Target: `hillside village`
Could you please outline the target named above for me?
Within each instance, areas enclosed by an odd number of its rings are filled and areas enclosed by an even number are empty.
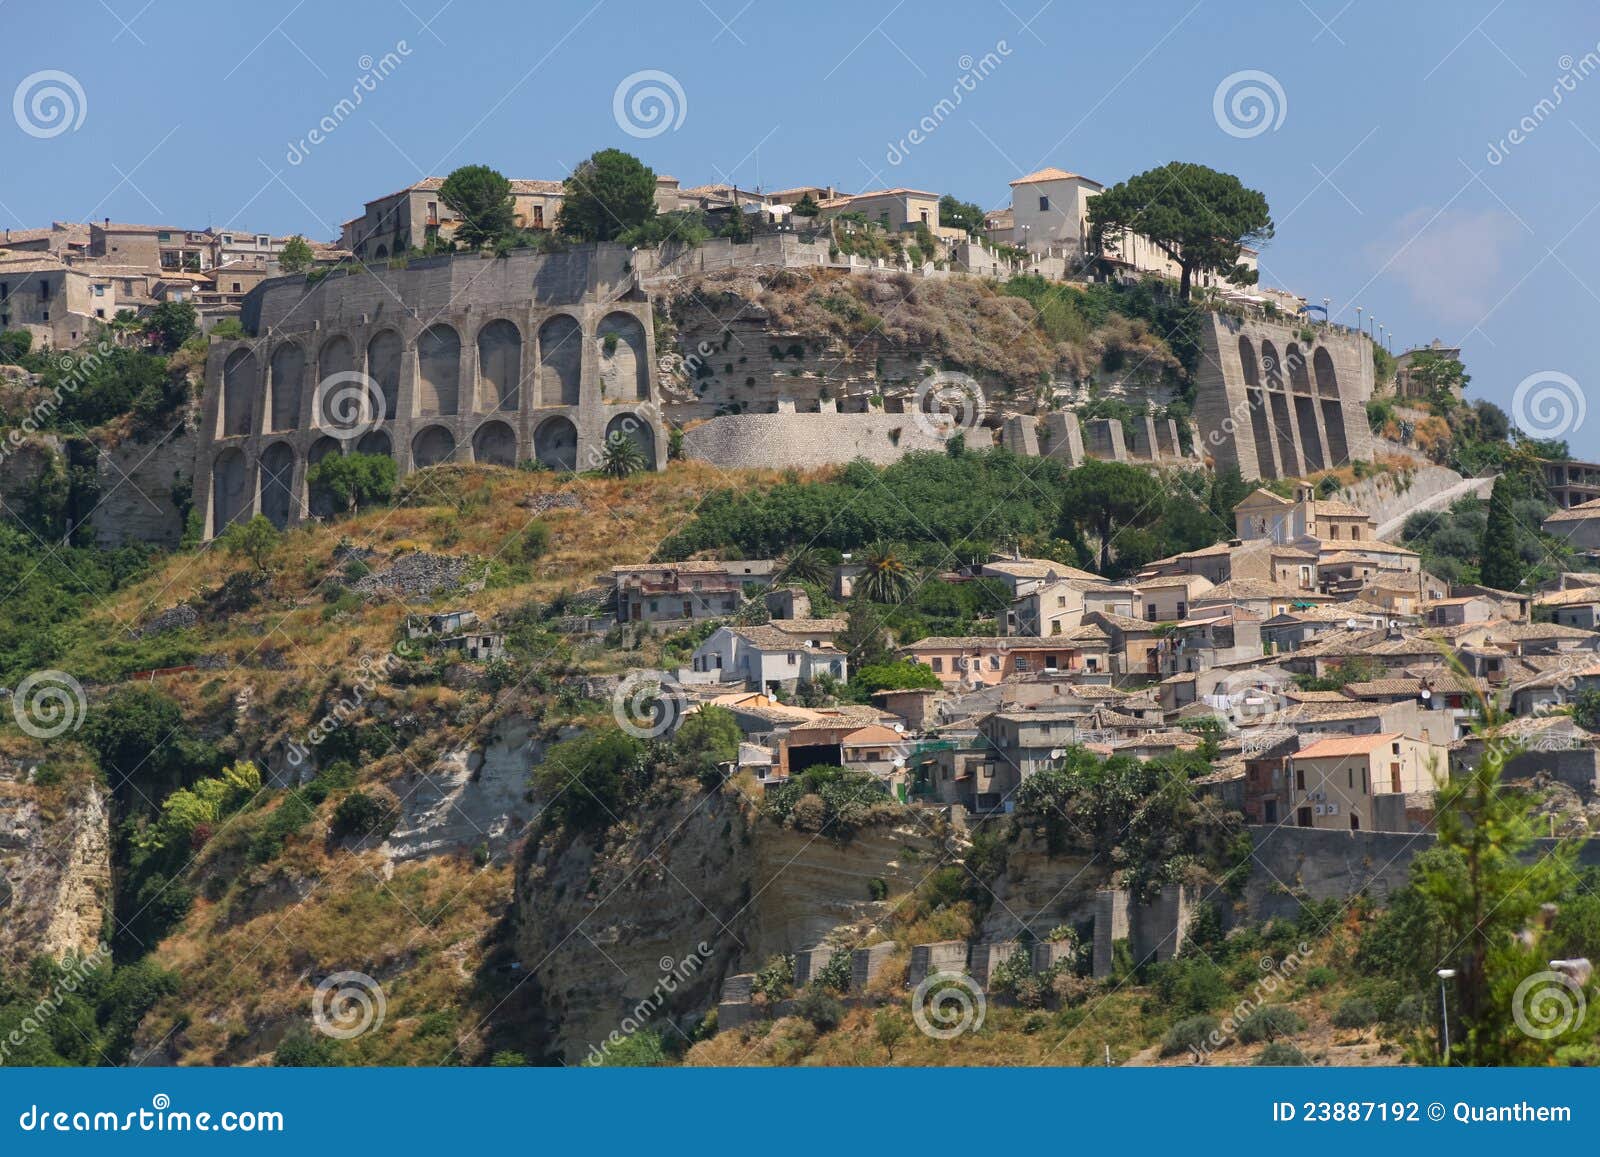
[[[989,213],[929,191],[681,186],[640,166],[653,192],[635,235],[566,236],[576,181],[504,179],[499,241],[433,177],[373,199],[328,241],[210,228],[60,222],[0,239],[7,447],[0,484],[20,560],[83,571],[82,590],[49,597],[12,574],[40,618],[5,635],[4,677],[19,694],[32,670],[69,677],[96,711],[170,711],[175,730],[133,760],[104,729],[38,746],[7,733],[7,798],[22,852],[0,860],[34,942],[13,953],[84,951],[111,927],[122,967],[153,961],[178,979],[156,986],[120,1044],[149,1061],[249,1063],[293,1050],[332,1063],[292,1022],[290,993],[359,950],[261,963],[253,998],[210,971],[256,920],[312,919],[342,857],[407,888],[462,883],[455,974],[384,942],[397,988],[427,989],[405,1023],[440,1016],[451,1057],[581,1060],[640,993],[641,976],[599,977],[570,935],[617,886],[630,908],[600,935],[613,955],[644,970],[697,927],[717,945],[649,1031],[693,1064],[781,1055],[786,1031],[833,1059],[934,974],[962,975],[999,1007],[1059,1010],[1065,1041],[1091,999],[1292,933],[1352,957],[1358,932],[1456,826],[1485,767],[1515,795],[1517,847],[1600,862],[1600,470],[1512,429],[1495,406],[1465,401],[1461,352],[1436,342],[1392,356],[1382,335],[1330,322],[1327,302],[1265,285],[1254,245],[1202,266],[1091,208],[1108,186],[1054,166],[1010,181],[1010,207]],[[1431,1024],[1397,987],[1369,1017],[1349,1016],[1362,1064],[1422,1058]],[[1133,1030],[1119,1060],[1206,1059],[1212,1045],[1167,1046],[1226,1001],[1216,995]],[[57,418],[139,357],[152,357],[150,390],[81,422]],[[1531,904],[1518,944],[1587,957],[1567,924]],[[28,876],[54,822],[71,826],[72,862],[48,888]],[[684,905],[665,845],[681,837],[714,902]],[[440,1062],[422,1031],[359,1059]],[[45,350],[116,365],[64,384]],[[171,800],[216,783],[204,820],[182,826]],[[1127,786],[1135,803],[1113,823],[1090,808]],[[329,404],[333,379],[358,382],[354,411]],[[513,991],[542,1003],[499,1021]],[[184,904],[155,903],[180,878]]]

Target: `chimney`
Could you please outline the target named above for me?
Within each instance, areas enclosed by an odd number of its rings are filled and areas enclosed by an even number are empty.
[[[108,215],[103,218],[103,227],[108,229],[110,224],[110,219]]]

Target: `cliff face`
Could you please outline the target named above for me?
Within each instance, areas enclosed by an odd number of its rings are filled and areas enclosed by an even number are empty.
[[[108,794],[91,779],[66,787],[40,787],[28,782],[29,773],[8,763],[0,769],[0,928],[0,955],[19,962],[37,956],[90,955],[102,940],[110,887],[110,819]]]
[[[620,1028],[670,975],[673,990],[647,1021],[660,1030],[714,1006],[725,976],[757,970],[774,954],[789,953],[827,941],[852,941],[867,934],[889,913],[895,899],[915,887],[938,861],[939,845],[915,826],[877,826],[857,833],[847,843],[779,827],[754,815],[748,804],[734,794],[691,792],[671,803],[639,809],[639,822],[620,824],[607,833],[531,842],[517,875],[514,938],[519,961],[539,991],[545,1023],[542,1043],[550,1056],[574,1063]],[[889,900],[871,900],[875,879],[884,881]]]

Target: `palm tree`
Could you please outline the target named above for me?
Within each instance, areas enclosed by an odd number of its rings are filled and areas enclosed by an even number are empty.
[[[814,548],[807,546],[794,551],[785,562],[780,575],[780,581],[808,583],[816,585],[826,584],[830,576],[831,569]]]
[[[614,478],[623,478],[646,469],[647,464],[642,450],[634,439],[622,431],[616,431],[607,437],[602,458],[602,472]]]
[[[877,544],[868,549],[862,560],[865,568],[857,583],[858,592],[868,600],[881,603],[899,603],[909,596],[914,582],[914,577],[906,562],[893,545]]]

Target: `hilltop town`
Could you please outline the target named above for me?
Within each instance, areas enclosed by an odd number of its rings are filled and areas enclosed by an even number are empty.
[[[1386,335],[1332,321],[1326,298],[1262,284],[1273,226],[1264,196],[1202,166],[1181,167],[1200,204],[1244,203],[1237,219],[1152,237],[1129,189],[1052,167],[1010,181],[1010,207],[990,212],[931,191],[689,187],[607,149],[562,181],[512,179],[476,165],[374,198],[330,239],[105,221],[9,232],[0,243],[0,483],[18,608],[0,651],[20,733],[5,734],[5,901],[22,932],[11,959],[84,955],[106,937],[141,996],[104,1045],[147,1062],[876,1063],[952,984],[995,1015],[954,1059],[1100,1063],[1110,1043],[1076,1036],[1092,1005],[1119,1009],[1117,1062],[1273,1062],[1393,1063],[1429,1055],[1439,950],[1488,991],[1487,972],[1554,958],[1578,993],[1589,985],[1600,782],[1600,473],[1471,397],[1461,351],[1437,342],[1392,354]],[[303,1029],[302,988],[355,965],[383,979],[397,1012],[389,1029],[332,1044]],[[1464,1043],[1487,1063],[1593,1063],[1581,1022],[1564,1036]],[[1418,898],[1472,888],[1494,909],[1492,949],[1450,947],[1458,913]],[[41,728],[27,700],[41,673],[77,693],[77,726]],[[1494,840],[1496,878],[1463,880],[1470,831]],[[1285,997],[1252,993],[1261,956]],[[283,924],[295,948],[246,951]],[[419,939],[395,906],[432,912]]]

